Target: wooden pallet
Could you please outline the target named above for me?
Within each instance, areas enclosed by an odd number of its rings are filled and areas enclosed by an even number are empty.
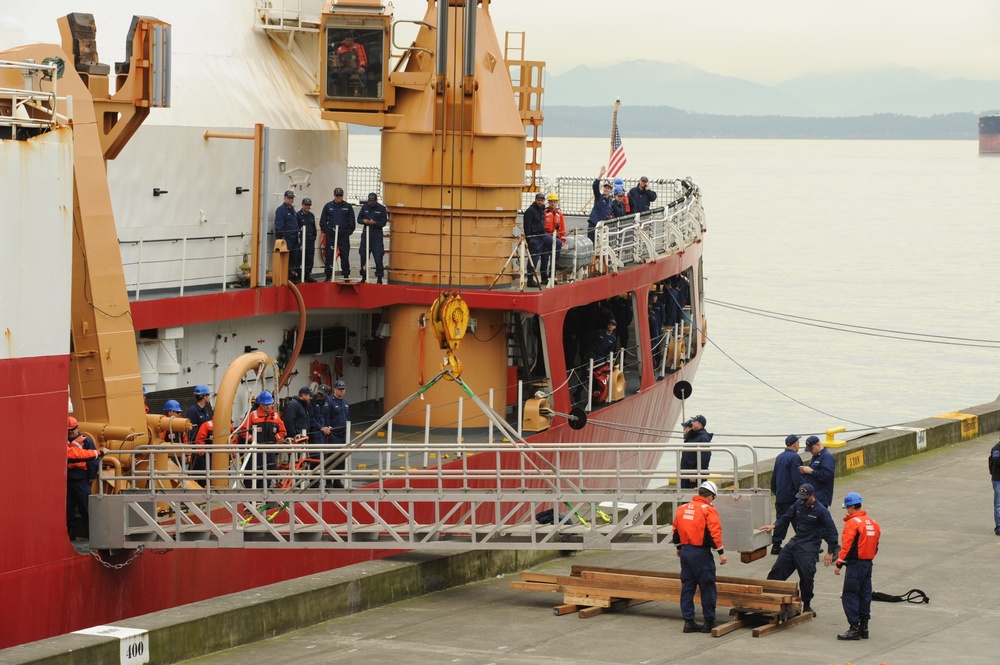
[[[510,589],[563,593],[563,603],[552,608],[555,615],[577,613],[582,619],[652,601],[679,602],[681,586],[680,575],[676,573],[581,566],[573,566],[569,576],[552,575],[526,572],[520,574],[519,580],[510,582]],[[801,613],[802,604],[798,596],[798,584],[794,582],[731,577],[717,577],[717,605],[732,607],[732,620],[714,627],[712,635],[717,638],[744,626],[753,627],[753,637],[761,637],[812,619],[812,613]],[[696,593],[694,603],[700,604],[700,594]]]

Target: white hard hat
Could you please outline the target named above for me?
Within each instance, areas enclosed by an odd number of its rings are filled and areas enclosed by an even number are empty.
[[[704,489],[710,491],[714,495],[718,495],[718,489],[716,484],[713,481],[707,480],[700,485],[700,489]]]

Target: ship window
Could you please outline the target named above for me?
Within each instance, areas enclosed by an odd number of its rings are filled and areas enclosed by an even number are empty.
[[[384,59],[385,55],[385,32],[380,22],[345,27],[330,25],[326,28],[325,97],[330,98],[362,100],[381,100],[383,96]]]
[[[315,355],[343,350],[347,347],[348,329],[342,326],[333,326],[325,328],[308,330],[303,334],[303,343],[300,353],[306,355]]]

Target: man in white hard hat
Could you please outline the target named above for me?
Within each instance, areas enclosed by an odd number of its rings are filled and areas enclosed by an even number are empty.
[[[690,502],[678,508],[673,525],[673,539],[681,565],[681,577],[682,585],[680,603],[684,624],[683,633],[697,632],[710,633],[716,624],[716,569],[712,549],[718,552],[720,565],[725,565],[727,561],[723,546],[721,522],[718,513],[712,504],[718,493],[717,485],[711,481],[704,481]],[[695,620],[694,595],[697,588],[700,592],[704,624],[698,624]]]

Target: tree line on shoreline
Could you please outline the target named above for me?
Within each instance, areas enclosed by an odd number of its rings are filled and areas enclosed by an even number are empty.
[[[771,115],[722,115],[690,112],[663,106],[621,106],[618,115],[618,126],[624,140],[632,138],[730,138],[797,139],[940,140],[975,140],[978,136],[978,115],[973,113],[951,113],[924,117],[886,113],[849,117],[798,117]],[[543,135],[551,137],[604,137],[610,135],[611,111],[605,107],[551,106],[544,108]]]

